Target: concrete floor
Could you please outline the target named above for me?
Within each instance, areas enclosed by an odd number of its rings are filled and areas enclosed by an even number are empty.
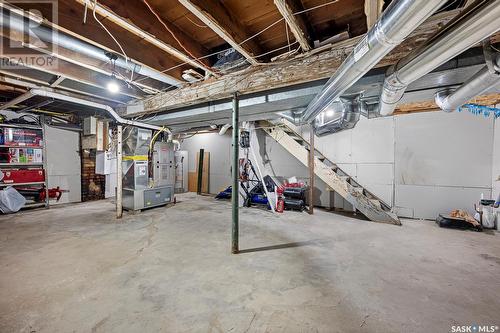
[[[0,332],[404,332],[451,332],[451,325],[500,325],[500,243],[497,234],[480,233],[441,229],[431,222],[405,221],[403,227],[372,223],[319,210],[313,218],[304,213],[287,213],[277,216],[258,209],[244,209],[241,214],[241,247],[245,252],[238,255],[230,255],[230,206],[228,202],[216,202],[211,198],[187,194],[173,207],[149,210],[138,215],[126,215],[120,224],[115,222],[112,202],[103,201],[21,213],[0,218]]]

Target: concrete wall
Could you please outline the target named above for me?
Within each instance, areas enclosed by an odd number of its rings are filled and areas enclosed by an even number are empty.
[[[473,211],[473,203],[478,201],[482,192],[486,198],[492,196],[492,187],[500,192],[500,181],[491,181],[498,178],[500,167],[500,125],[491,118],[476,116],[466,112],[447,114],[443,112],[429,112],[368,120],[363,117],[354,129],[316,139],[316,147],[360,183],[395,208],[399,215],[405,217],[433,219],[440,213],[459,208]],[[267,173],[284,178],[295,176],[303,181],[308,182],[308,170],[275,141],[260,130],[257,135],[256,149]],[[207,134],[186,140],[181,147],[190,151],[190,157],[202,146],[215,153],[211,158],[211,171],[218,174],[210,176],[219,184],[229,185],[231,181],[229,172],[231,137],[222,138],[212,134]],[[316,178],[318,205],[329,207],[336,207],[351,210],[351,206],[336,194],[326,190],[326,185]],[[227,164],[225,168],[213,170],[212,163],[216,164],[219,157]],[[304,127],[297,129],[303,137],[309,138],[308,128]],[[194,161],[190,166],[190,170],[194,170]],[[219,189],[211,186],[211,192]]]

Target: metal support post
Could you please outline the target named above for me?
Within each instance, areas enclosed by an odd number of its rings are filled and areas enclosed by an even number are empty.
[[[315,173],[314,169],[315,165],[315,159],[314,136],[314,129],[312,125],[311,125],[309,131],[310,129],[309,155],[308,153],[308,157],[309,177],[310,178],[309,183],[309,194],[308,192],[309,200],[309,206],[308,213],[312,215],[314,212],[314,185]]]
[[[239,251],[239,217],[238,213],[239,205],[239,102],[237,93],[234,93],[233,98],[232,121],[232,141],[233,151],[232,172],[233,180],[231,201],[232,199],[232,248],[231,252],[236,255]]]
[[[116,149],[117,165],[117,176],[116,199],[116,215],[117,219],[123,218],[122,217],[123,208],[122,203],[122,177],[123,179],[122,172],[122,126],[118,124],[117,129]]]

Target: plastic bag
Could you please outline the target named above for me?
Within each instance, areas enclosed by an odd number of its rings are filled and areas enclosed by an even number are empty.
[[[483,207],[483,216],[482,223],[485,228],[493,229],[495,225],[496,214],[493,212],[493,208],[488,206],[489,207]]]
[[[26,204],[26,200],[14,187],[8,187],[0,192],[0,211],[6,214],[9,213],[13,213],[18,211]]]

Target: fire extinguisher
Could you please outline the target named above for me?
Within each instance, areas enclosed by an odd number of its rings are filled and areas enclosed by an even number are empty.
[[[278,196],[278,198],[276,206],[276,211],[279,213],[283,213],[284,211],[284,203],[283,194],[284,188],[282,187],[280,187],[276,189],[276,192]]]

